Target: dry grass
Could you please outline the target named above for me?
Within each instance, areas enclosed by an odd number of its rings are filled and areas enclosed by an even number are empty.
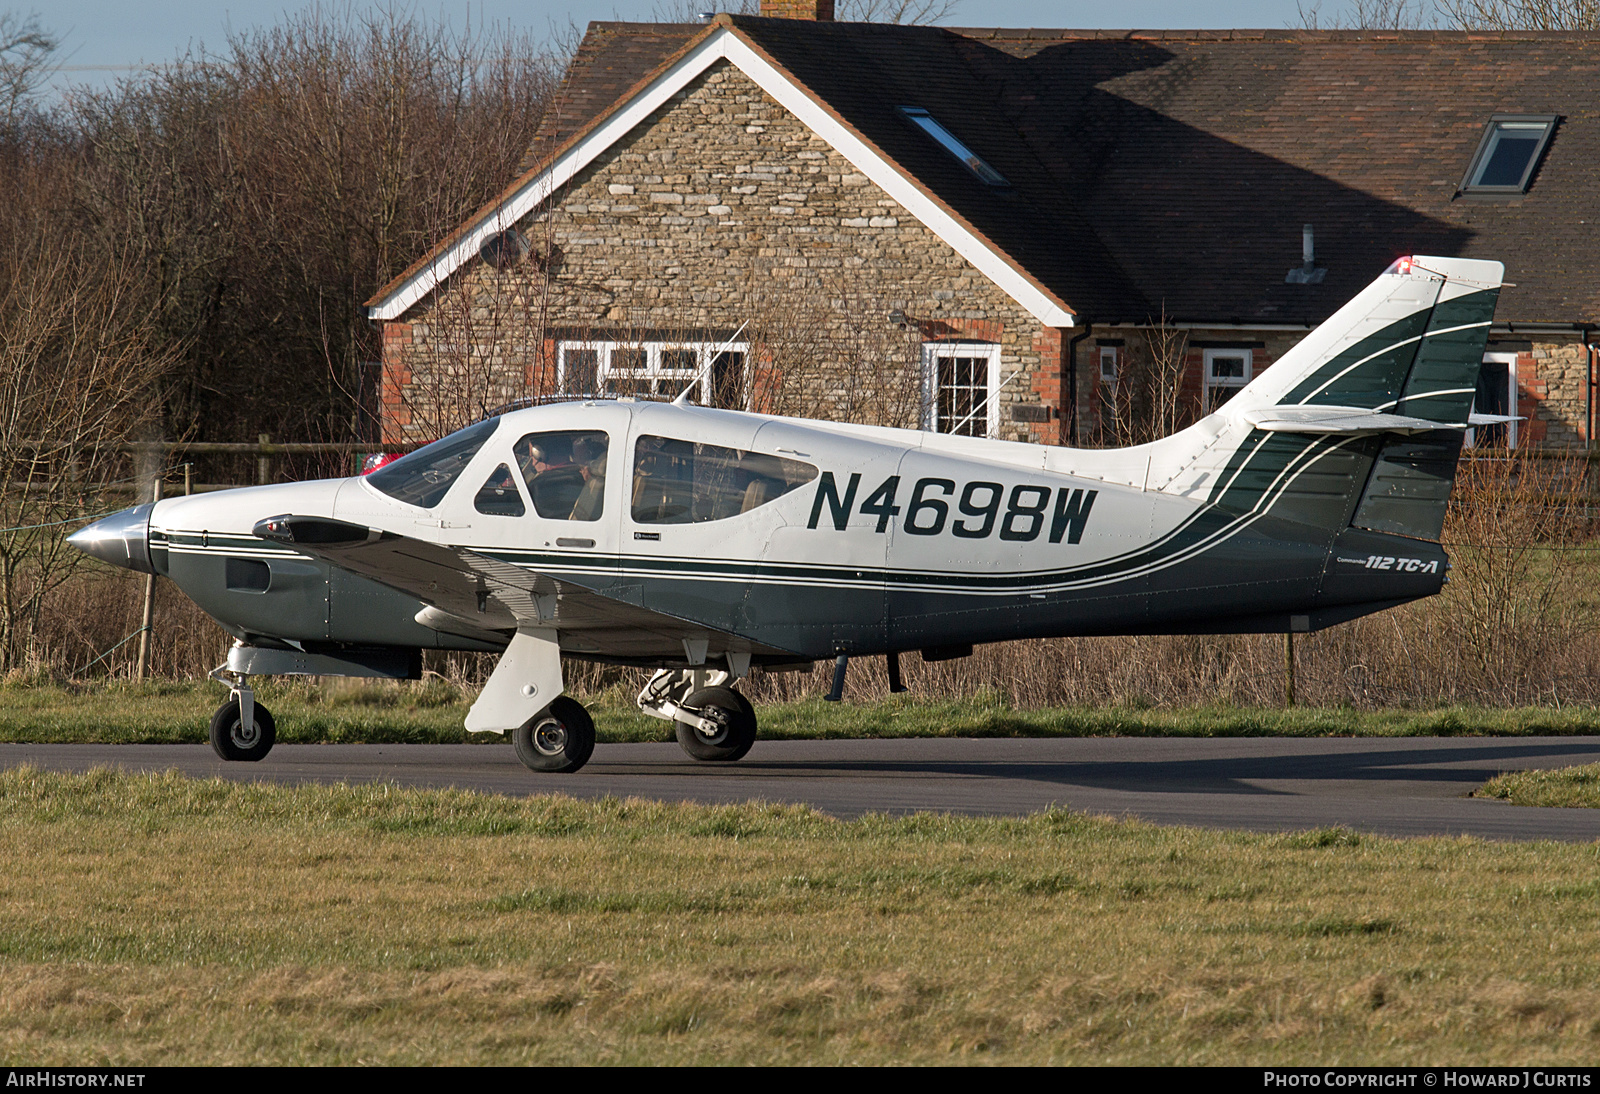
[[[1489,708],[1454,705],[1411,710],[1393,709],[1239,707],[1218,703],[1197,707],[1154,708],[1115,705],[1018,709],[993,689],[965,698],[934,699],[903,695],[834,704],[815,696],[791,703],[764,703],[757,712],[764,740],[962,737],[1333,737],[1586,735],[1600,732],[1600,708],[1582,705]],[[0,681],[0,743],[204,743],[209,717],[227,693],[213,682],[117,682],[64,686],[49,683]],[[280,743],[504,743],[499,735],[469,735],[462,725],[474,692],[434,675],[421,682],[358,681],[345,679],[261,681],[257,698],[274,713]],[[629,688],[616,686],[578,694],[595,719],[599,742],[672,741],[672,725],[639,712]]]
[[[379,786],[275,788],[103,773],[63,777],[24,771],[0,775],[0,1051],[6,1063],[1172,1063],[1556,1064],[1592,1060],[1600,1030],[1594,847],[1381,840],[1337,829],[1278,837],[1163,829],[1054,812],[1018,820],[916,816],[837,822],[800,808],[507,799]]]

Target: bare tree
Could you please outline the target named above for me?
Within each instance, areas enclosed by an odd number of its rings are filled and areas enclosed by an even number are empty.
[[[238,35],[222,58],[186,58],[106,92],[76,96],[58,120],[76,142],[80,162],[68,185],[77,230],[95,236],[103,248],[131,247],[142,261],[141,295],[156,323],[152,337],[182,353],[184,364],[167,378],[164,398],[167,436],[252,441],[263,430],[291,439],[367,436],[362,400],[371,395],[371,364],[379,358],[378,331],[364,318],[362,302],[515,177],[560,69],[560,61],[527,37],[492,29],[453,30],[447,22],[394,12],[340,14],[312,8],[274,27]]]
[[[940,23],[952,17],[962,0],[842,0],[835,6],[836,21],[886,23],[908,25],[930,25]],[[739,15],[760,15],[761,0],[672,0],[667,3],[658,3],[651,12],[655,21],[671,23],[689,23],[698,21],[700,15],[717,12]]]
[[[1394,30],[1445,27],[1467,30],[1600,30],[1600,0],[1352,0],[1331,15],[1325,14],[1323,0],[1297,0],[1300,25],[1307,29],[1353,30],[1362,29]]]
[[[1303,0],[1296,0],[1302,28],[1314,30],[1382,30],[1427,29],[1438,25],[1438,15],[1435,0],[1354,0],[1335,14],[1327,16],[1323,15],[1323,0],[1308,4]]]
[[[1568,30],[1591,31],[1600,29],[1600,0],[1439,0],[1439,8],[1448,20],[1460,29],[1477,30]]]
[[[372,327],[361,314],[361,301],[455,228],[471,211],[513,178],[561,66],[530,39],[493,30],[454,32],[444,22],[428,23],[390,11],[339,22],[307,15],[233,41],[232,69],[243,90],[244,110],[235,151],[253,182],[246,194],[248,220],[278,228],[255,237],[267,265],[317,295],[315,302],[303,296],[302,339],[321,345],[329,376],[346,398],[358,390],[361,362],[377,359]]]
[[[909,25],[928,25],[941,23],[954,16],[962,0],[845,0],[839,5],[838,18],[842,21],[887,23]]]
[[[1131,445],[1149,442],[1182,430],[1194,420],[1196,407],[1193,398],[1183,389],[1188,358],[1188,332],[1169,324],[1164,312],[1148,329],[1142,347],[1129,346],[1120,373],[1114,381],[1103,382],[1100,390],[1101,408],[1099,442],[1109,445]]]
[[[115,446],[154,414],[154,386],[171,357],[150,349],[129,253],[91,251],[59,237],[12,236],[2,261],[12,274],[0,288],[0,537],[0,669],[11,670],[40,661],[34,642],[44,599],[72,573],[84,556],[65,545],[64,534],[88,506],[98,505],[98,484],[115,475],[119,460]]]
[[[917,427],[923,416],[923,394],[920,373],[922,334],[914,316],[898,327],[885,319],[900,303],[883,295],[865,270],[845,268],[817,271],[802,284],[769,261],[754,266],[748,298],[750,343],[761,353],[750,369],[751,407],[776,414],[897,427]]]
[[[59,38],[42,28],[36,12],[23,16],[15,11],[0,12],[0,111],[7,129],[15,124],[19,113],[33,93],[53,74],[55,67],[53,56],[59,45]]]

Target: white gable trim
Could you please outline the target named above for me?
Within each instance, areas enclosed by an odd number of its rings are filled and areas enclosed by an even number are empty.
[[[1057,328],[1074,326],[1074,317],[1008,259],[978,236],[728,27],[719,27],[548,167],[502,199],[498,207],[468,228],[383,300],[367,310],[371,319],[384,320],[397,318],[476,255],[488,237],[510,227],[544,203],[598,157],[719,59],[728,59],[787,110],[824,139],[847,160],[1044,325]]]

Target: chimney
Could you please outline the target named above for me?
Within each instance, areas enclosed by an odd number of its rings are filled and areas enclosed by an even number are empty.
[[[760,13],[762,17],[817,21],[834,21],[834,0],[760,0]]]

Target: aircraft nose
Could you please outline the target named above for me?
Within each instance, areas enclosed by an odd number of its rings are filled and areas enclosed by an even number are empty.
[[[67,538],[68,543],[94,558],[143,573],[155,573],[149,551],[149,519],[155,503],[147,503],[119,512],[84,527]]]

